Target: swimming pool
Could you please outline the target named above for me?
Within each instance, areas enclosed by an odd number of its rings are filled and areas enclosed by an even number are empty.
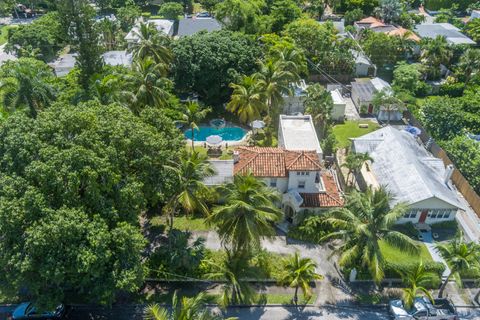
[[[224,141],[238,141],[242,140],[248,131],[240,127],[234,126],[228,126],[221,128],[216,128],[208,126],[199,126],[198,129],[195,129],[194,136],[194,141],[205,141],[208,136],[214,135],[218,135],[222,137]],[[192,135],[191,130],[193,129],[189,129],[184,132],[184,134],[187,139],[191,139]]]

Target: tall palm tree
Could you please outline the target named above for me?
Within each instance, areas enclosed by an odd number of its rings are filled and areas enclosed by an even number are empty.
[[[347,176],[346,179],[348,185],[349,177],[353,172],[354,176],[360,171],[363,166],[364,163],[368,161],[373,162],[373,158],[370,157],[368,153],[356,153],[350,152],[347,156],[344,163],[340,166],[347,168],[348,170]]]
[[[139,39],[131,44],[128,51],[133,54],[133,60],[142,60],[147,57],[151,57],[157,64],[163,64],[167,69],[172,61],[172,54],[167,45],[170,41],[167,36],[161,34],[153,23],[144,23],[142,22],[134,32],[134,35]]]
[[[147,106],[154,107],[163,106],[169,98],[169,94],[165,88],[169,79],[163,78],[165,72],[164,65],[157,63],[150,57],[144,58],[146,59],[134,61],[132,68],[132,73],[127,74],[125,77],[125,81],[132,90],[130,91],[125,90],[122,94],[126,103],[134,113],[139,114],[142,109]]]
[[[310,283],[314,281],[324,279],[321,275],[316,273],[316,269],[317,265],[312,259],[308,258],[301,258],[297,251],[294,255],[284,260],[284,273],[280,281],[281,284],[289,286],[295,289],[293,300],[296,305],[298,301],[298,291],[299,287],[302,290],[305,301],[306,300],[310,299],[312,295]]]
[[[453,52],[451,48],[445,38],[446,37],[438,36],[434,39],[423,39],[421,45],[421,60],[423,64],[430,68],[430,75],[432,79],[437,79],[440,75],[440,64],[448,64],[453,56]]]
[[[197,123],[203,120],[206,116],[211,110],[210,108],[203,108],[196,102],[187,102],[183,108],[183,113],[181,122],[186,124],[190,127],[191,131],[192,152],[194,152],[194,137],[195,131],[198,127]]]
[[[465,86],[468,84],[472,77],[480,72],[480,49],[468,48],[461,57],[458,66],[460,72],[465,78]]]
[[[295,81],[300,80],[300,74],[305,74],[308,72],[307,61],[304,52],[295,47],[283,47],[279,49],[274,49],[271,55],[271,58],[276,61],[283,61],[283,70],[290,72],[293,76],[297,78]]]
[[[276,109],[283,101],[285,95],[291,95],[292,91],[290,85],[293,81],[298,81],[299,77],[291,72],[286,70],[287,63],[282,60],[275,60],[270,59],[265,62],[259,61],[259,71],[252,76],[257,82],[259,90],[262,92],[266,100],[267,110],[267,115],[276,119]]]
[[[238,115],[239,118],[242,123],[249,123],[252,121],[260,118],[262,113],[267,109],[266,100],[264,95],[260,90],[258,82],[252,77],[244,76],[239,84],[230,83],[230,86],[233,90],[230,101],[227,105],[227,110]]]
[[[391,92],[384,89],[384,90],[378,92],[374,95],[372,103],[374,107],[378,110],[382,110],[387,112],[387,123],[389,126],[391,119],[391,112],[402,112],[406,109],[403,101],[397,97]]]
[[[104,18],[97,23],[98,28],[100,32],[100,37],[106,50],[114,50],[117,46],[117,37],[120,32],[120,25],[118,21],[114,21],[108,18]]]
[[[162,307],[158,304],[153,304],[146,307],[145,312],[145,319],[150,320],[220,320],[224,318],[212,314],[206,307],[208,300],[204,291],[194,297],[190,298],[184,296],[180,301],[175,291],[172,301],[172,308],[169,309]]]
[[[436,249],[447,263],[450,268],[450,272],[442,284],[438,294],[439,299],[443,297],[443,293],[448,283],[452,276],[458,276],[459,271],[467,270],[473,268],[478,268],[478,260],[480,257],[480,247],[474,243],[466,243],[463,238],[463,234],[461,232],[454,240],[448,243],[440,243],[436,245]]]
[[[165,210],[170,214],[169,227],[171,231],[173,227],[173,220],[177,210],[180,206],[188,215],[194,211],[197,210],[206,215],[210,212],[205,202],[205,197],[209,191],[208,187],[203,183],[204,179],[213,175],[214,173],[214,169],[206,159],[207,158],[196,152],[193,152],[184,158],[168,167],[177,177],[175,189],[176,190],[166,205]]]
[[[251,173],[247,175],[236,175],[233,182],[220,187],[218,192],[224,199],[224,204],[214,208],[212,213],[207,219],[207,223],[216,227],[218,233],[224,245],[229,245],[233,250],[233,252],[240,252],[260,248],[260,241],[262,236],[274,236],[275,234],[273,223],[279,221],[283,213],[277,208],[276,204],[280,199],[278,192],[275,189],[267,187],[263,182],[255,178]]]
[[[317,129],[320,134],[319,139],[323,138],[325,134],[327,127],[327,122],[330,118],[333,107],[333,100],[330,93],[320,84],[316,83],[317,84],[310,85],[307,89],[307,95],[304,101],[305,113],[311,115],[314,121],[317,125]]]
[[[207,260],[207,262],[210,266],[212,271],[207,274],[207,279],[221,280],[225,281],[219,303],[223,307],[233,304],[244,304],[253,302],[255,298],[255,292],[247,280],[258,277],[255,270],[250,267],[248,262],[251,258],[249,252],[233,252],[227,249],[225,258],[220,265],[216,262]]]
[[[403,290],[403,299],[404,305],[406,309],[410,309],[412,307],[416,297],[418,297],[419,293],[422,293],[433,302],[433,298],[430,292],[425,286],[431,283],[435,277],[434,273],[426,271],[426,269],[421,261],[415,268],[408,270],[404,271],[398,270],[401,275],[402,279],[406,286]]]
[[[408,205],[404,203],[397,203],[390,209],[390,204],[393,197],[383,186],[376,190],[368,189],[365,193],[354,191],[347,196],[345,208],[335,209],[328,213],[325,222],[336,230],[326,235],[323,240],[342,237],[343,241],[336,251],[340,254],[340,266],[354,266],[359,265],[368,269],[374,281],[378,284],[384,277],[384,258],[380,248],[380,242],[382,241],[393,247],[410,252],[418,252],[418,244],[406,235],[391,229],[397,220],[403,216],[408,209]]]
[[[48,106],[50,102],[54,100],[56,94],[51,82],[53,75],[52,71],[44,64],[36,60],[25,58],[4,66],[2,77],[0,80],[0,92],[3,92],[3,104],[7,111],[13,111],[23,107],[27,107],[31,117],[35,118],[40,110]]]

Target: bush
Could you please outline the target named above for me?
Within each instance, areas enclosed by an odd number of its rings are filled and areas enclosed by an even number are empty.
[[[464,83],[458,82],[454,83],[448,83],[442,84],[440,88],[439,95],[443,96],[447,95],[451,97],[460,97],[463,95],[464,87]]]
[[[290,238],[313,243],[319,244],[325,242],[321,239],[328,234],[333,231],[331,227],[324,223],[324,216],[311,213],[306,213],[306,216],[304,218],[300,218],[297,225],[291,226],[288,232],[287,236]]]
[[[359,8],[357,8],[350,11],[345,12],[344,18],[345,20],[345,25],[351,25],[355,24],[353,23],[362,19],[364,15],[363,10]]]
[[[416,229],[415,228],[412,222],[408,222],[404,224],[398,224],[393,227],[393,229],[402,233],[416,240],[417,240],[418,236],[418,230]]]
[[[159,11],[158,10],[158,14],[162,16],[163,18],[171,20],[178,20],[178,17],[182,15],[183,13],[183,5],[179,3],[175,2],[167,2],[163,4],[162,4]]]
[[[433,261],[425,262],[424,260],[423,264],[426,271],[434,273],[437,276],[428,284],[428,288],[432,289],[436,289],[440,286],[441,282],[441,277],[445,269],[445,264],[438,262],[431,262]],[[402,278],[398,270],[402,270],[406,271],[410,269],[414,269],[417,268],[417,264],[406,264],[386,262],[384,267],[385,273],[385,278]]]

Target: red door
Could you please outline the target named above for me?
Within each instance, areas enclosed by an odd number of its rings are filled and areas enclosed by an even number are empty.
[[[373,114],[373,105],[371,104],[369,104],[368,108],[368,112],[369,114]]]
[[[424,223],[426,220],[428,214],[428,210],[423,210],[425,211],[422,211],[419,219],[419,223]]]

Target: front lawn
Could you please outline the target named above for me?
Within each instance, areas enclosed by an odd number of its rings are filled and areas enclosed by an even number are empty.
[[[184,231],[188,230],[189,231],[206,231],[210,230],[205,223],[205,219],[201,217],[193,217],[179,216],[174,218],[174,225],[173,223],[174,228]],[[150,222],[153,227],[166,226],[167,224],[166,217],[161,217],[157,216],[152,218]]]
[[[372,121],[364,120],[353,120],[351,121],[346,121],[345,123],[336,125],[333,128],[333,133],[337,140],[337,146],[340,148],[345,148],[349,146],[351,142],[350,142],[349,138],[356,138],[374,131],[381,127],[376,123]],[[360,128],[358,124],[368,124],[368,128]]]
[[[395,264],[417,264],[420,260],[425,263],[430,262],[434,262],[427,248],[424,244],[420,243],[420,250],[418,254],[412,254],[405,252],[393,247],[382,241],[380,241],[380,248],[384,257],[386,261]]]

